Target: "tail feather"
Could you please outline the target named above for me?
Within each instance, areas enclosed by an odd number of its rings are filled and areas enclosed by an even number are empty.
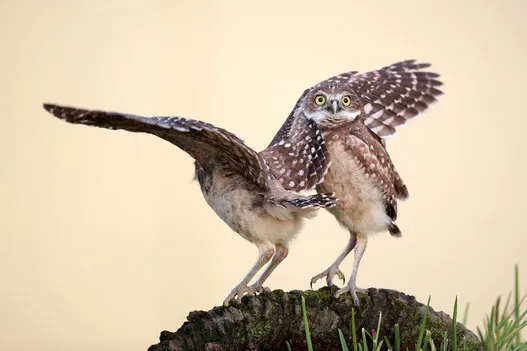
[[[396,181],[394,185],[395,189],[395,194],[397,199],[404,200],[408,198],[409,197],[409,193],[407,188],[405,184],[403,183],[401,179],[398,180],[400,181]]]
[[[327,208],[331,207],[335,205],[337,200],[335,193],[321,193],[323,194],[318,194],[301,197],[290,200],[284,200],[281,202],[292,204],[292,205],[301,209],[310,208]]]
[[[323,208],[329,208],[335,205],[337,200],[335,193],[324,193],[320,194],[317,194],[305,196],[300,196],[291,200],[283,200],[282,203],[289,211],[296,213],[306,218],[312,218],[316,216],[318,209]]]
[[[388,230],[391,235],[395,237],[401,237],[402,235],[402,233],[398,226],[393,222],[388,226]]]
[[[288,199],[283,198],[278,200],[274,200],[268,199],[266,208],[268,213],[281,220],[286,220],[294,218],[297,215],[307,218],[314,218],[318,209],[323,208],[328,208],[334,206],[336,203],[337,199],[334,193],[324,193],[322,194],[317,194],[305,196],[298,194],[295,197]]]

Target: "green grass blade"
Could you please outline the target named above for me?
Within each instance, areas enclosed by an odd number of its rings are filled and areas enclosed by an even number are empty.
[[[366,351],[368,350],[367,343],[366,335],[365,330],[363,327],[361,331],[362,336],[363,350]]]
[[[287,341],[286,340],[286,344],[288,351],[292,351],[290,343]]]
[[[499,303],[500,297],[498,297],[496,303],[496,305],[491,308],[491,311],[488,322],[488,329],[487,331],[488,335],[494,335],[494,327],[493,329],[494,324],[494,320],[495,310],[496,306],[499,306]]]
[[[355,310],[356,309],[352,308],[352,341],[353,349],[354,351],[358,351],[358,348],[356,334],[355,315]]]
[[[485,336],[484,336],[482,331],[478,325],[477,330],[478,336],[481,342],[483,343],[485,339]]]
[[[508,313],[509,309],[509,306],[511,302],[511,293],[509,293],[505,306],[504,306],[502,314],[500,318],[497,318],[497,322],[496,325],[500,325],[498,324],[513,315],[515,311],[510,312],[510,316],[508,317],[504,316]],[[500,313],[497,313],[497,317],[499,314]],[[499,312],[498,310],[497,312]]]
[[[380,330],[381,323],[382,317],[382,312],[380,312],[377,328],[376,333],[373,339],[373,350],[377,350],[378,346],[378,341]]]
[[[419,329],[419,333],[417,342],[416,347],[416,351],[417,349],[418,351],[422,344],[423,338],[426,328],[426,324],[429,311],[430,300],[430,296],[429,295],[427,305],[423,319]]]
[[[348,347],[346,343],[345,338],[341,329],[339,327],[338,329],[339,337],[341,345],[342,351],[349,351]]]
[[[305,303],[305,299],[303,295],[301,298],[302,306],[303,317],[305,328],[306,339],[308,351],[313,351],[309,328],[307,317],[307,311]]]
[[[400,336],[399,323],[395,324],[395,328],[394,345],[394,350],[396,351],[400,351]]]
[[[445,332],[443,336],[443,342],[441,346],[441,351],[447,351],[448,349],[448,334],[445,330]]]
[[[425,336],[424,343],[423,341],[422,351],[426,351],[428,350],[429,342],[430,337],[431,333],[429,330],[427,330]]]
[[[519,271],[518,264],[515,264],[514,276],[515,284],[515,322],[518,326],[520,323],[520,313],[519,282]],[[516,345],[520,345],[521,340],[520,339],[520,333],[519,331],[516,335]]]
[[[435,344],[432,338],[429,339],[429,344],[431,348],[431,351],[437,351]]]
[[[388,349],[391,350],[393,350],[393,348],[388,339],[385,335],[384,338],[384,340],[386,344]]]
[[[465,307],[462,320],[462,324],[465,326],[466,326],[468,319],[470,304],[468,301],[465,306]]]
[[[453,314],[452,341],[452,351],[457,351],[457,306],[458,304],[457,297],[456,295],[455,301]]]

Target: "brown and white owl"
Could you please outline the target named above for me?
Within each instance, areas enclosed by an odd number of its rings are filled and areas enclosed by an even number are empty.
[[[441,85],[437,74],[423,70],[431,65],[408,60],[366,73],[348,72],[330,78],[305,91],[299,99],[290,115],[269,146],[263,153],[271,153],[279,162],[269,164],[274,173],[282,173],[280,181],[286,189],[298,191],[316,187],[318,192],[334,192],[339,199],[337,205],[329,210],[341,224],[350,230],[350,238],[344,250],[328,268],[312,278],[311,284],[326,276],[327,285],[332,285],[335,274],[344,281],[344,276],[338,267],[343,259],[355,248],[355,257],[352,273],[347,285],[337,291],[336,297],[348,291],[358,305],[356,282],[358,266],[366,248],[368,236],[373,233],[387,231],[394,236],[400,236],[401,232],[395,222],[397,218],[397,201],[408,198],[407,188],[396,170],[386,149],[383,138],[394,134],[397,128],[426,110],[442,93],[437,87]],[[314,135],[320,148],[313,148],[305,145]],[[314,167],[322,159],[326,167]],[[303,130],[311,130],[310,135],[303,135]]]
[[[205,122],[179,117],[145,117],[120,113],[81,109],[50,104],[45,104],[44,108],[53,115],[70,123],[152,134],[173,144],[188,153],[195,161],[195,177],[198,181],[205,200],[215,212],[229,227],[256,246],[259,252],[255,263],[241,281],[232,290],[224,300],[226,306],[233,299],[240,300],[245,293],[253,294],[264,290],[263,284],[272,272],[288,255],[290,241],[298,234],[304,219],[313,217],[317,209],[333,206],[336,200],[333,194],[302,195],[285,189],[278,179],[281,175],[273,173],[267,165],[272,162],[246,145],[242,140],[226,130]],[[249,285],[250,281],[267,263],[268,265],[254,284]],[[321,164],[318,168],[325,169],[327,164]]]

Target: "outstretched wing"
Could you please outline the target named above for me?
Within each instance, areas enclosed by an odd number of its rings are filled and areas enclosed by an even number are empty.
[[[365,124],[379,136],[384,137],[392,135],[396,132],[396,128],[405,123],[427,109],[429,105],[436,101],[435,97],[443,94],[437,87],[443,84],[437,79],[440,75],[422,70],[431,65],[427,63],[417,63],[413,60],[407,60],[387,66],[375,71],[355,75],[349,79],[349,84],[362,102],[366,115]]]
[[[179,117],[144,117],[126,114],[101,111],[96,111],[65,107],[49,104],[44,104],[44,108],[55,116],[70,123],[88,125],[111,129],[121,129],[133,132],[139,132],[153,134],[177,146],[186,152],[196,160],[200,166],[209,171],[219,164],[229,167],[245,176],[250,180],[265,189],[269,189],[269,181],[272,176],[264,159],[256,152],[244,144],[243,140],[231,133],[208,123]]]
[[[323,137],[315,122],[308,120],[301,110],[301,103],[308,90],[306,90],[297,102],[293,110],[273,139],[270,145],[264,150],[260,152],[268,164],[271,171],[287,190],[297,191],[312,189],[318,184],[322,182],[331,162],[329,156]]]

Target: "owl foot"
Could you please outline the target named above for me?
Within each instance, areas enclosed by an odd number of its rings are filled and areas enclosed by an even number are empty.
[[[329,287],[333,285],[333,279],[335,275],[343,281],[344,284],[345,280],[345,277],[341,270],[339,269],[338,265],[333,265],[329,267],[329,268],[322,272],[316,275],[311,279],[310,284],[311,290],[313,284],[320,279],[324,277],[326,277],[327,286]]]
[[[234,300],[241,302],[242,296],[246,293],[250,295],[254,295],[254,291],[249,287],[245,284],[240,284],[233,288],[223,302],[223,306],[228,306],[231,301]]]
[[[263,287],[260,283],[257,282],[255,283],[249,287],[248,288],[253,292],[251,295],[258,293],[270,292],[271,290],[271,289],[267,287]]]
[[[234,300],[240,302],[245,293],[249,296],[253,296],[258,293],[268,292],[272,291],[268,287],[264,287],[257,283],[250,286],[240,284],[233,289],[226,298],[223,303],[224,306],[228,306],[231,301]]]
[[[359,305],[359,300],[357,294],[357,292],[364,292],[367,290],[363,289],[360,289],[356,287],[354,282],[350,281],[347,285],[341,288],[336,291],[334,297],[337,298],[341,295],[345,293],[349,293],[351,296],[355,305],[358,307]]]

